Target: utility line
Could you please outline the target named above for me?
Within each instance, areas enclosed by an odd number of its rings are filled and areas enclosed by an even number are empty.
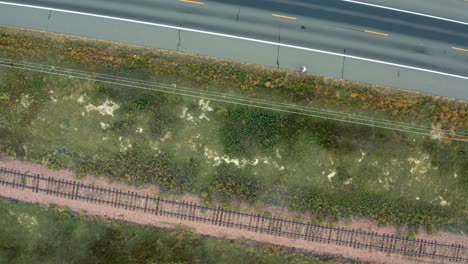
[[[67,77],[104,83],[127,87],[168,93],[221,102],[259,108],[269,110],[320,118],[349,123],[407,132],[420,135],[430,136],[432,132],[438,132],[444,134],[449,133],[449,130],[437,129],[400,122],[390,121],[383,119],[352,115],[330,110],[325,110],[317,108],[309,108],[296,105],[245,97],[200,90],[186,87],[179,87],[171,85],[127,78],[104,74],[92,73],[52,66],[6,59],[0,58],[0,66]],[[440,137],[460,141],[468,141],[467,132],[460,132],[454,137],[443,135]]]

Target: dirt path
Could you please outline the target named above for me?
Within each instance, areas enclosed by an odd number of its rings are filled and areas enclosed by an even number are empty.
[[[141,224],[172,228],[181,225],[192,229],[201,234],[234,239],[239,238],[244,238],[266,243],[298,248],[320,254],[335,255],[351,259],[366,261],[373,263],[443,263],[442,261],[427,259],[418,259],[375,251],[358,249],[343,246],[313,242],[300,239],[287,238],[224,227],[172,218],[163,216],[150,215],[140,212],[134,212],[119,208],[110,207],[105,205],[88,203],[34,192],[27,190],[12,189],[4,186],[0,186],[0,195],[27,202],[46,204],[54,203],[63,206],[67,206],[76,211],[84,210],[89,214],[129,221]],[[24,163],[17,161],[0,161],[0,167],[14,169],[33,174],[39,174],[66,180],[73,180],[74,172],[64,170],[60,171],[51,170],[38,164]],[[118,188],[127,191],[137,191],[141,193],[154,195],[157,191],[156,187],[135,188],[124,184],[112,183],[107,180],[87,177],[81,182],[88,183],[93,183],[100,186]],[[456,235],[445,233],[440,233],[436,235],[422,234],[417,237],[451,244],[456,243],[468,247],[468,240],[466,236]],[[368,221],[353,221],[344,227],[360,228],[377,232],[391,234],[397,230],[389,227],[381,228]],[[200,202],[196,197],[189,196],[177,197],[182,200]]]

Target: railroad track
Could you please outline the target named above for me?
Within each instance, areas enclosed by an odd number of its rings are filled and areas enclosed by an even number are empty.
[[[429,258],[451,262],[468,263],[468,249],[461,245],[440,243],[436,241],[430,241],[419,239],[402,238],[387,234],[344,228],[340,228],[310,224],[277,217],[268,217],[257,214],[242,213],[224,209],[201,206],[191,202],[179,201],[139,194],[131,191],[126,192],[115,188],[103,188],[99,186],[85,184],[75,181],[58,179],[51,177],[46,177],[36,174],[29,174],[18,171],[0,167],[0,185],[69,199],[121,208],[131,211],[140,211],[150,214],[172,217],[189,221],[208,223],[214,225],[240,229],[282,237],[339,245],[368,250],[372,250],[420,258]]]

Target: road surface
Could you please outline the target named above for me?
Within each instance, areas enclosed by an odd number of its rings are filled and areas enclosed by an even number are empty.
[[[66,0],[14,0],[15,3],[69,10],[156,23],[250,38],[331,52],[403,65],[460,76],[468,78],[468,22],[460,23],[371,6],[336,0],[218,0],[214,1],[196,0],[136,0],[132,1],[120,0],[82,0],[78,1]],[[242,54],[245,45],[232,41],[232,59],[238,54],[239,60],[249,56],[249,50]],[[291,62],[282,65],[284,56],[289,56],[286,51],[280,59],[279,52],[274,65],[281,68],[291,68]],[[207,42],[202,44],[207,51],[219,49],[217,42]],[[297,66],[310,64],[306,57],[294,56]],[[459,80],[456,85],[457,93],[464,92],[468,93],[468,88],[460,87]],[[183,45],[177,45],[178,50],[192,52]],[[457,2],[468,11],[468,2],[464,3]],[[456,84],[446,83],[445,89],[450,89]],[[379,4],[380,0],[368,0],[369,3]],[[461,15],[457,13],[453,19],[462,19]],[[425,5],[428,12],[436,10]],[[339,68],[336,73],[331,75],[339,78]],[[417,11],[417,5],[413,5],[412,11]],[[460,95],[459,98],[466,99],[468,95]],[[436,0],[430,0],[433,8]],[[457,97],[453,91],[449,96]],[[368,71],[363,69],[362,76]],[[399,70],[396,77],[400,77]],[[271,66],[272,63],[263,63]]]

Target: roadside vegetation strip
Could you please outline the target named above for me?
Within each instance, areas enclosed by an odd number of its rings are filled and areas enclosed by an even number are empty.
[[[252,98],[228,95],[226,94],[207,91],[163,83],[149,82],[109,75],[105,75],[97,73],[86,72],[40,64],[0,58],[0,66],[37,72],[57,75],[86,80],[95,81],[108,84],[114,84],[128,88],[149,90],[186,96],[233,104],[255,107],[263,109],[302,115],[368,126],[394,130],[422,135],[429,136],[435,133],[439,135],[440,138],[468,142],[468,132],[462,132],[454,133],[450,130],[413,125],[409,123],[400,122],[357,115],[341,112],[323,109],[308,107],[302,107],[297,105],[273,102]]]
[[[290,102],[315,106],[331,110],[360,111],[376,116],[380,115],[408,123],[422,124],[461,133],[465,132],[468,126],[467,103],[392,89],[385,89],[374,86],[309,75],[303,75],[292,72],[269,69],[197,56],[165,51],[158,51],[101,41],[97,42],[52,34],[40,34],[30,31],[24,31],[2,28],[0,47],[1,56],[11,58],[30,58],[44,58],[37,61],[49,61],[53,65],[73,65],[97,72],[111,69],[115,72],[139,71],[166,77],[175,81],[181,80],[205,88],[214,88],[221,93],[231,88],[249,96],[253,96],[273,90],[283,93],[282,98],[293,96]]]
[[[435,241],[429,241],[395,237],[389,235],[343,228],[337,228],[298,222],[274,216],[270,217],[236,212],[219,208],[213,208],[202,206],[192,203],[142,195],[132,191],[125,192],[114,188],[103,188],[97,185],[84,184],[79,182],[58,179],[25,173],[0,167],[0,185],[60,197],[108,206],[123,208],[130,211],[141,211],[152,214],[172,217],[183,220],[208,223],[218,226],[243,229],[250,231],[283,237],[289,237],[311,241],[345,246],[368,250],[374,250],[413,257],[439,259],[451,262],[458,262],[462,263],[468,261],[468,249],[461,245],[445,244]]]

